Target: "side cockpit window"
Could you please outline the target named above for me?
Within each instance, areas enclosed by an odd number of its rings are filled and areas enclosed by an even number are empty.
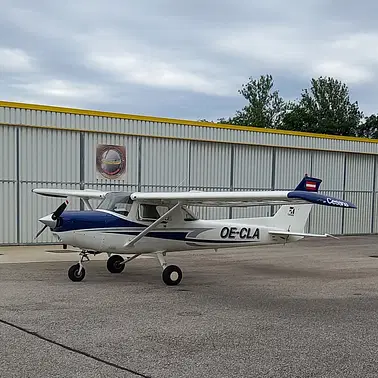
[[[113,211],[119,214],[126,216],[128,215],[130,211],[131,205],[127,204],[123,202],[120,202],[115,204]]]
[[[168,211],[168,207],[163,206],[159,206],[147,204],[141,204],[139,207],[139,218],[142,220],[149,220],[154,221],[158,219],[165,213]]]

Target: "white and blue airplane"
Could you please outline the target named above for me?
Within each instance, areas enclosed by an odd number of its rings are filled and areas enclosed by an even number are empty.
[[[68,204],[68,199],[52,213],[38,220],[45,225],[38,233],[36,238],[48,227],[60,243],[81,249],[79,262],[68,269],[68,276],[73,281],[81,281],[85,276],[84,260],[91,254],[108,253],[107,268],[111,273],[119,273],[124,270],[125,264],[144,254],[155,254],[162,268],[162,280],[167,285],[178,285],[182,278],[182,271],[178,266],[166,264],[165,256],[167,252],[243,247],[253,247],[272,244],[282,244],[299,241],[305,237],[329,237],[329,234],[315,234],[305,233],[305,226],[312,208],[314,204],[347,209],[356,208],[354,204],[345,200],[323,195],[318,192],[322,179],[305,176],[293,191],[227,191],[145,192],[118,192],[110,191],[37,188],[31,191],[40,195],[65,198],[70,197],[78,197],[86,204],[87,210],[65,211]],[[220,206],[235,207],[258,206],[264,205],[282,205],[272,217],[207,220],[199,219],[188,207],[193,206]],[[100,203],[94,210],[88,200],[101,199]],[[124,259],[121,255],[132,255]]]

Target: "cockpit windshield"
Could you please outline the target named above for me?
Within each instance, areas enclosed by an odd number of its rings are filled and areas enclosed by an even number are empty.
[[[97,207],[97,209],[104,210],[112,211],[125,216],[128,216],[132,206],[133,202],[130,197],[131,193],[121,192],[111,192],[106,194],[105,198],[103,200]],[[168,211],[168,207],[164,206],[160,206],[149,204],[141,204],[139,207],[139,217],[144,220],[149,220],[153,221],[157,219],[161,216],[167,211]],[[181,209],[182,213],[181,213],[185,221],[193,221],[198,219],[194,213],[185,206],[182,206]]]
[[[130,198],[130,194],[123,192],[115,192],[111,193],[107,193],[103,201],[98,205],[97,209],[107,210],[115,212],[125,216],[129,214],[131,208],[132,202]]]

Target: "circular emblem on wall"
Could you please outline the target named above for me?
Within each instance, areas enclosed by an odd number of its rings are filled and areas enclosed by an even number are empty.
[[[125,174],[126,166],[126,152],[124,146],[106,145],[100,145],[97,147],[96,160],[96,164],[97,172],[103,177],[109,179],[119,179]]]

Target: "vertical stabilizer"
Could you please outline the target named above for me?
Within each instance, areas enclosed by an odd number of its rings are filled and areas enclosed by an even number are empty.
[[[304,232],[304,230],[313,206],[313,204],[302,204],[298,205],[282,205],[273,217],[275,226],[283,229],[287,231],[296,232]],[[311,177],[306,174],[301,181],[297,186],[294,191],[318,192],[322,180],[318,178]]]
[[[313,206],[313,204],[302,204],[300,205],[285,205],[281,206],[273,217],[274,226],[287,231],[296,232],[304,232],[304,230]]]

